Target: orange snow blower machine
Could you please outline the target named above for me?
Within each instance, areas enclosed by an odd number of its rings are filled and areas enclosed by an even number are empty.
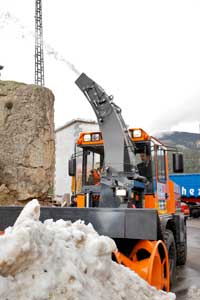
[[[169,179],[168,168],[168,148],[154,137],[150,136],[140,128],[127,129],[121,114],[121,110],[113,101],[113,97],[107,95],[102,88],[84,74],[81,74],[76,83],[89,101],[97,117],[101,132],[82,132],[76,144],[75,152],[69,162],[69,174],[72,178],[72,196],[71,205],[76,207],[73,211],[74,219],[84,219],[87,223],[91,222],[99,234],[107,235],[115,240],[118,250],[113,255],[113,259],[133,270],[155,287],[168,291],[175,278],[176,265],[184,264],[186,260],[186,219],[181,212],[180,191],[178,186]],[[183,156],[179,153],[173,153],[173,166],[174,172],[183,172]],[[92,176],[98,172],[100,181],[97,181],[97,176]]]

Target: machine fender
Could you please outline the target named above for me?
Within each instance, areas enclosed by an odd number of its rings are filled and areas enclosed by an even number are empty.
[[[177,243],[181,243],[185,241],[185,237],[186,223],[186,219],[184,215],[182,214],[176,214],[173,216],[176,226],[176,241]]]

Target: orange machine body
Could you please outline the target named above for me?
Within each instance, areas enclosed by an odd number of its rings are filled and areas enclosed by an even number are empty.
[[[139,149],[140,145],[147,145],[151,160],[151,171],[152,181],[150,185],[151,189],[146,189],[143,195],[142,208],[147,209],[153,209],[158,211],[160,221],[163,220],[169,236],[169,229],[175,237],[175,230],[176,226],[172,216],[181,211],[181,207],[180,190],[179,186],[169,179],[169,175],[168,150],[166,146],[157,139],[149,135],[140,128],[132,128],[128,130],[129,136],[133,143]],[[154,240],[156,241],[145,240],[133,241],[129,254],[127,255],[127,249],[124,251],[115,251],[113,254],[117,262],[122,264],[137,272],[140,276],[151,284],[159,289],[163,289],[169,292],[171,275],[170,267],[171,263],[168,258],[168,250],[170,254],[169,258],[176,255],[173,248],[175,244],[166,242],[164,240]],[[94,185],[97,185],[99,181],[99,173],[97,174],[95,170],[103,168],[104,150],[104,141],[101,132],[81,132],[76,146],[83,151],[82,165],[90,163],[90,170],[93,170],[92,174],[98,178],[94,178]],[[74,195],[74,204],[79,208],[92,207],[96,207],[101,196],[97,193],[91,194],[92,205],[88,202],[89,193],[85,192],[81,189],[81,185],[87,185],[87,180],[91,173],[88,167],[83,167],[77,161],[76,168],[76,177],[72,177],[72,191]],[[134,200],[139,201],[140,197],[134,190]],[[133,205],[128,207],[134,208],[137,206]],[[100,160],[95,160],[97,155]],[[88,156],[93,153],[92,158]],[[178,221],[179,217],[174,219]],[[175,258],[174,263],[177,263]],[[76,189],[77,185],[80,187]]]

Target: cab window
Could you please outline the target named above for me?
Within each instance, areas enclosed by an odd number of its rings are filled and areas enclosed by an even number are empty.
[[[158,180],[161,182],[166,182],[166,173],[165,156],[165,151],[160,147],[158,147],[157,153],[158,169]]]

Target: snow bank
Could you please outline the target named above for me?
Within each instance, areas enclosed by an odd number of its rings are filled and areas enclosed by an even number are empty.
[[[188,299],[192,300],[196,300],[200,299],[200,288],[196,287],[197,286],[193,286],[189,289],[188,294]]]
[[[149,285],[132,271],[112,261],[111,256],[112,251],[116,248],[114,241],[107,237],[98,235],[91,225],[85,225],[82,221],[73,222],[60,220],[56,222],[52,220],[46,220],[43,224],[39,220],[40,208],[36,199],[28,203],[17,220],[13,227],[6,228],[5,235],[0,236],[0,300],[62,300],[131,300],[158,300],[175,299],[175,295],[171,293],[166,293],[157,290]]]

